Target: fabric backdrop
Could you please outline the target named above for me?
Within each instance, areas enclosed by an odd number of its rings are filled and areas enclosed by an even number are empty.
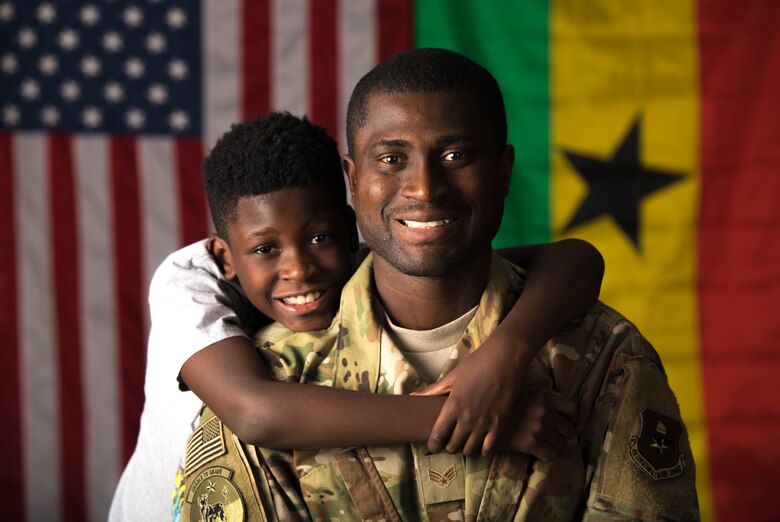
[[[601,298],[630,317],[659,350],[688,425],[696,459],[702,516],[707,520],[780,520],[780,497],[773,492],[780,479],[780,324],[780,113],[780,3],[773,0],[417,0],[69,0],[0,0],[0,242],[7,250],[0,260],[0,390],[5,410],[0,450],[0,503],[26,521],[105,520],[113,488],[134,445],[143,398],[148,283],[155,267],[169,252],[208,234],[209,222],[199,174],[203,155],[232,122],[279,108],[307,115],[344,143],[344,112],[353,84],[378,61],[409,46],[448,46],[477,60],[494,73],[504,92],[517,159],[505,218],[496,246],[580,236],[598,246],[608,264]]]

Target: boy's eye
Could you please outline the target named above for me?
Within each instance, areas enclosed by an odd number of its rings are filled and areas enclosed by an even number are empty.
[[[274,252],[274,248],[272,245],[262,245],[257,247],[252,251],[255,253],[263,255],[268,255]]]
[[[460,160],[464,158],[464,153],[460,151],[450,151],[452,152],[448,152],[442,157],[446,161],[456,161]]]
[[[313,236],[312,235],[311,242],[313,244],[317,244],[325,242],[328,238],[329,234],[324,233],[320,233]]]

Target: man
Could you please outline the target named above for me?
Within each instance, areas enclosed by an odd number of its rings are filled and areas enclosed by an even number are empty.
[[[377,66],[357,84],[348,109],[348,153],[343,159],[361,232],[374,252],[343,289],[340,310],[330,329],[315,333],[295,333],[273,326],[258,333],[258,346],[278,378],[383,394],[416,392],[455,369],[473,371],[470,355],[495,328],[523,288],[523,273],[494,255],[490,244],[500,224],[514,160],[514,148],[506,143],[506,120],[501,93],[492,76],[483,67],[456,53],[431,48],[404,52]],[[300,480],[300,489],[284,480],[285,455],[245,444],[243,457],[257,488],[253,489],[267,518],[283,518],[285,506],[305,504],[313,519],[544,520],[698,519],[694,466],[686,432],[657,354],[631,323],[604,305],[597,304],[576,324],[552,338],[531,362],[524,384],[562,394],[578,403],[577,435],[556,459],[544,463],[524,454],[500,451],[489,457],[431,452],[422,444],[293,452],[293,462]],[[206,474],[191,490],[208,500]],[[514,441],[502,440],[500,447],[512,450]],[[461,437],[456,426],[451,438]]]

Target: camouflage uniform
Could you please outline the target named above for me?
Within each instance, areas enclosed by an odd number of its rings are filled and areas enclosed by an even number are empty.
[[[687,436],[674,395],[669,388],[657,353],[629,321],[599,302],[579,322],[549,341],[533,359],[526,376],[526,385],[557,391],[578,403],[578,437],[552,462],[541,462],[526,454],[498,452],[490,458],[429,453],[423,443],[313,451],[278,452],[242,445],[243,461],[248,462],[258,486],[244,495],[258,495],[269,519],[305,518],[304,503],[314,520],[627,520],[698,520],[694,465]],[[387,394],[406,394],[426,385],[384,331],[372,308],[372,273],[370,256],[343,289],[340,311],[329,330],[313,333],[291,332],[272,324],[257,334],[257,346],[276,379]],[[441,375],[445,375],[489,336],[522,291],[523,272],[494,255],[490,280],[478,308]],[[299,484],[290,479],[290,464],[298,472]]]

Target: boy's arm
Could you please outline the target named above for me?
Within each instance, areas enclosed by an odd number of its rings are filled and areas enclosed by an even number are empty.
[[[310,385],[274,381],[269,375],[251,342],[243,337],[232,337],[218,342],[197,352],[186,361],[181,370],[181,375],[189,388],[212,409],[219,418],[241,439],[247,442],[270,448],[317,448],[427,441],[429,433],[445,399],[441,397],[418,397],[370,394]]]
[[[455,370],[421,393],[427,395],[450,393],[427,442],[433,452],[445,448],[448,452],[479,453],[487,454],[495,448],[497,438],[518,395],[525,370],[541,346],[561,328],[571,321],[583,315],[598,297],[604,270],[603,258],[595,248],[587,242],[575,239],[569,239],[550,244],[518,247],[499,251],[501,255],[528,271],[525,289],[511,311],[495,331],[475,353],[460,363]]]
[[[251,343],[245,337],[233,337],[216,343],[195,353],[182,367],[181,374],[187,384],[241,440],[269,448],[318,448],[375,445],[426,441],[445,400],[441,396],[417,397],[406,395],[381,395],[294,383],[278,382],[271,379]],[[566,443],[564,438],[573,436],[573,426],[566,418],[574,410],[574,402],[559,395],[528,390],[514,408],[513,425],[500,444],[503,449],[533,454],[543,460],[550,460]]]

